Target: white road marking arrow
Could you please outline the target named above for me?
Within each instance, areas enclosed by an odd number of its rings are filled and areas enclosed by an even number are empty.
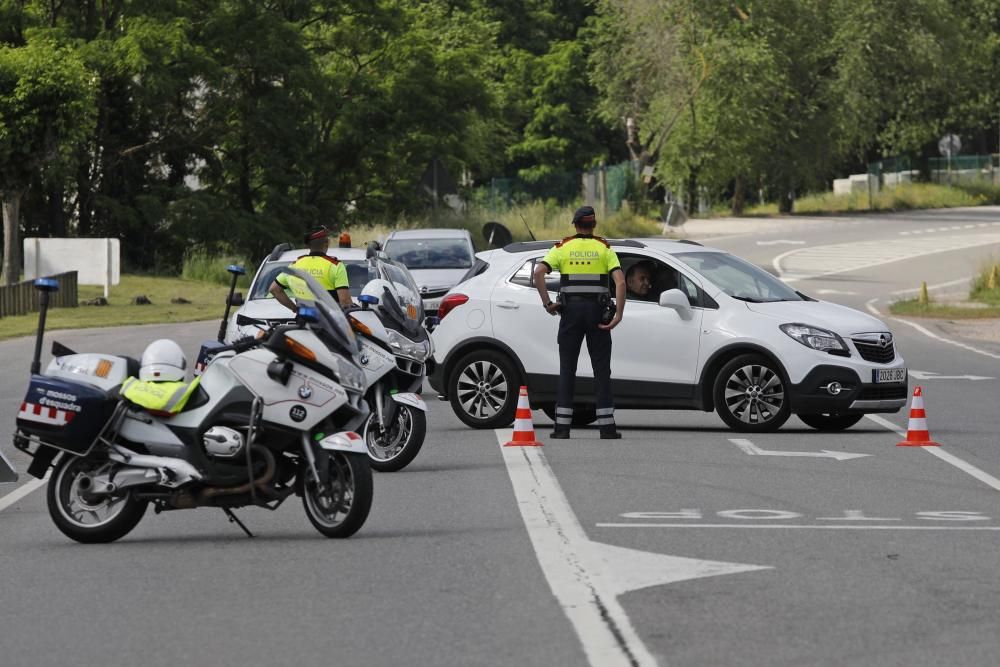
[[[502,453],[520,511],[541,568],[554,595],[575,629],[590,664],[596,666],[643,667],[658,663],[638,635],[617,598],[624,593],[646,587],[711,576],[770,569],[770,567],[672,556],[620,547],[591,541],[585,533],[539,447],[502,447]],[[500,445],[511,440],[511,429],[497,429],[495,433]]]
[[[786,245],[804,245],[806,241],[798,240],[794,240],[778,239],[780,240],[764,241],[758,241],[755,243],[759,246]]]
[[[750,440],[744,439],[730,439],[730,441],[742,450],[749,455],[777,456],[794,457],[825,458],[829,458],[841,461],[870,456],[869,454],[864,454],[823,450],[819,452],[777,451],[764,450],[753,444]]]
[[[914,370],[909,370],[908,372],[910,376],[917,380],[940,379],[961,379],[973,381],[993,380],[996,377],[969,375],[954,375],[950,376],[944,375],[940,375],[934,372]]]

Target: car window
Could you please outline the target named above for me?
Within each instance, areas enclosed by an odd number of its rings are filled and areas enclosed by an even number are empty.
[[[473,262],[472,249],[465,239],[390,239],[386,242],[384,250],[392,258],[402,263],[409,269],[467,269],[472,267]]]
[[[288,266],[291,262],[279,262],[268,262],[251,288],[249,299],[260,299],[273,298],[269,291],[271,285],[276,277],[284,267]],[[349,289],[352,297],[359,296],[364,286],[368,281],[368,270],[366,262],[359,260],[342,260],[348,273]]]
[[[672,255],[693,269],[730,296],[737,299],[754,302],[795,301],[803,300],[796,291],[767,272],[752,264],[726,253],[714,252],[691,252]]]
[[[535,265],[541,258],[532,258],[525,262],[509,280],[510,283],[520,285],[525,287],[534,288],[534,284],[532,280]],[[560,273],[557,271],[552,271],[546,275],[546,286],[548,291],[553,292],[557,292],[560,287]]]

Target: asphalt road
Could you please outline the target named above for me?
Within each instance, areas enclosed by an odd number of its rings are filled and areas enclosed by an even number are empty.
[[[534,412],[541,450],[502,449],[507,433],[466,429],[443,403],[432,402],[427,445],[404,472],[376,475],[374,509],[362,531],[347,541],[324,540],[312,529],[295,498],[274,512],[247,509],[238,514],[259,536],[250,541],[216,509],[148,515],[133,533],[113,545],[83,546],[70,542],[50,523],[41,489],[0,510],[0,665],[174,665],[180,663],[342,665],[613,665],[987,665],[1000,661],[995,619],[1000,615],[1000,519],[996,397],[1000,388],[1000,344],[934,338],[890,318],[898,349],[925,390],[929,427],[940,448],[896,447],[907,413],[865,420],[842,434],[821,434],[792,419],[778,433],[748,437],[729,431],[713,413],[620,411],[623,441],[600,441],[594,431],[577,431],[571,441],[547,441],[547,418]],[[808,294],[857,307],[884,309],[893,292],[968,277],[985,257],[1000,252],[1000,240],[953,238],[1000,233],[1000,210],[996,208],[817,221],[767,233],[706,240],[781,273]],[[138,354],[151,338],[174,337],[194,357],[200,340],[214,337],[217,323],[58,333],[52,337],[72,347]],[[30,360],[31,340],[0,342],[0,421],[13,427]],[[4,442],[0,447],[24,471],[25,459]],[[24,482],[0,486],[0,504]],[[930,236],[942,241],[929,244],[903,242]]]

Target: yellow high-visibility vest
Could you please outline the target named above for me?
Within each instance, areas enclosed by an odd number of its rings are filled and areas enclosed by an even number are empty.
[[[200,377],[196,377],[192,382],[188,383],[181,381],[143,381],[131,376],[123,384],[119,394],[131,402],[153,412],[170,415],[179,413],[183,408],[200,383]]]

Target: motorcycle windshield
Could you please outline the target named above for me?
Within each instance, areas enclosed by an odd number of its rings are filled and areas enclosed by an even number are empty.
[[[315,306],[319,314],[318,321],[312,326],[321,328],[329,334],[333,340],[340,344],[352,355],[358,352],[359,348],[354,332],[340,306],[326,290],[309,274],[301,270],[289,266],[282,269],[280,276],[285,276],[279,282],[285,285],[299,304]]]
[[[383,256],[370,259],[369,280],[380,279],[388,283],[380,297],[380,305],[384,306],[383,312],[409,333],[416,334],[420,331],[424,320],[423,302],[418,288],[407,268],[401,264]]]

